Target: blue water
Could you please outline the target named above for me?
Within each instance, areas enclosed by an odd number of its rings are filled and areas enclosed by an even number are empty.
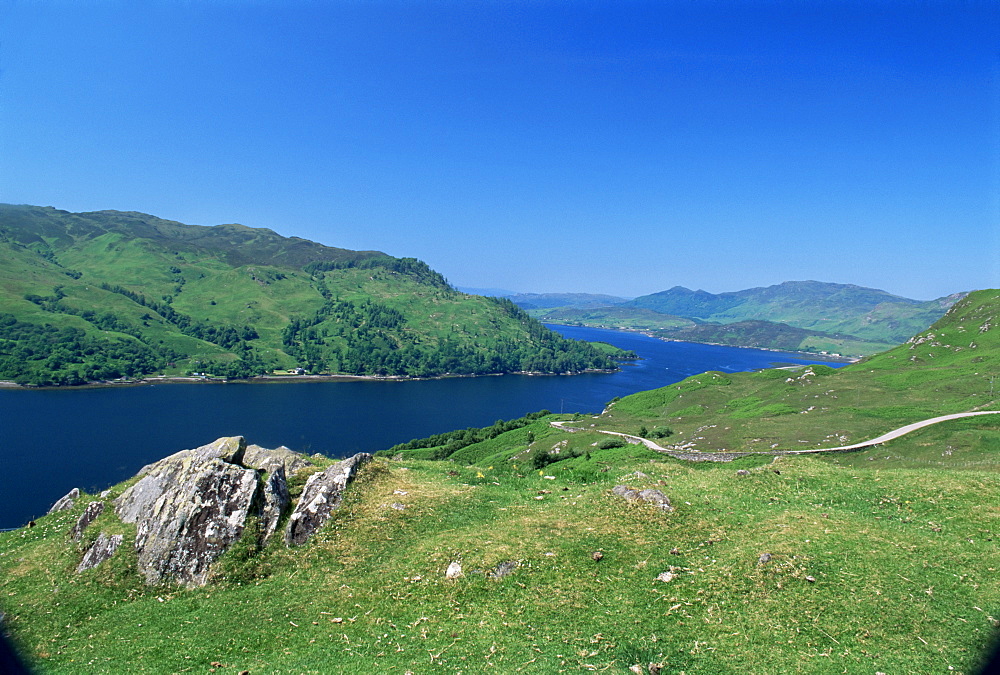
[[[605,341],[637,352],[643,359],[617,373],[568,376],[520,376],[457,378],[413,382],[373,381],[274,383],[178,384],[68,390],[0,390],[0,528],[15,527],[42,515],[54,501],[75,486],[91,493],[130,477],[145,464],[184,448],[196,447],[222,436],[243,435],[249,442],[269,447],[285,445],[295,450],[337,456],[387,448],[396,443],[458,428],[483,426],[538,410],[597,413],[614,397],[663,386],[708,369],[735,372],[791,363],[817,363],[794,354],[679,342],[666,342],[635,333],[586,328],[551,326],[570,338]]]

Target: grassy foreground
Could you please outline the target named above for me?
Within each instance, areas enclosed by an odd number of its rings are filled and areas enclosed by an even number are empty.
[[[192,672],[311,673],[350,672],[626,672],[634,664],[662,663],[667,673],[793,672],[828,673],[972,672],[1000,617],[1000,584],[997,580],[1000,475],[967,471],[881,470],[837,466],[809,457],[779,458],[772,464],[687,465],[633,446],[603,450],[594,446],[590,457],[552,465],[539,472],[513,462],[481,466],[414,460],[376,460],[356,483],[338,516],[315,541],[296,551],[275,543],[258,559],[234,549],[222,566],[225,577],[204,588],[146,587],[128,567],[128,553],[82,575],[72,572],[80,556],[65,534],[87,500],[82,498],[75,510],[42,518],[36,527],[0,535],[0,602],[7,626],[34,667],[45,673]],[[671,514],[617,500],[608,490],[617,483],[662,488],[677,509]],[[486,573],[507,560],[519,563],[511,575],[495,580]],[[457,559],[465,576],[447,581],[444,570]],[[667,583],[656,578],[666,570],[677,575]]]

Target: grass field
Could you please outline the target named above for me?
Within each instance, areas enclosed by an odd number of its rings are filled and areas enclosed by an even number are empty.
[[[126,556],[79,576],[71,572],[80,555],[66,538],[76,512],[48,516],[34,528],[0,535],[0,600],[8,625],[32,663],[45,673],[206,672],[214,661],[219,672],[286,673],[373,672],[625,672],[635,664],[661,663],[671,673],[808,672],[971,672],[995,628],[1000,596],[996,573],[999,475],[964,471],[838,467],[814,458],[781,458],[768,465],[687,465],[676,460],[631,456],[628,448],[593,452],[590,472],[552,465],[551,473],[423,461],[379,462],[356,484],[339,516],[313,543],[292,552],[275,543],[259,561],[228,561],[229,577],[199,590],[143,586]],[[669,513],[619,500],[608,493],[614,483],[660,487],[677,509]],[[493,580],[488,573],[507,560],[518,563],[511,576]],[[465,576],[446,581],[444,571],[456,559]],[[669,583],[656,580],[666,570],[676,575]],[[750,476],[736,476],[738,466],[749,467]]]

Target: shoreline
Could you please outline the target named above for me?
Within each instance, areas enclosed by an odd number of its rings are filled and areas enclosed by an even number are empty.
[[[447,374],[425,377],[335,374],[325,375],[264,375],[247,378],[238,378],[228,379],[212,377],[190,376],[151,376],[134,380],[120,380],[93,382],[77,385],[22,385],[12,381],[0,380],[0,389],[29,391],[48,390],[77,390],[102,388],[150,386],[158,384],[273,384],[364,381],[391,382],[411,382],[458,378],[495,377],[514,375],[539,377],[550,376],[567,376],[591,374],[612,374],[621,370],[588,369],[574,372],[550,373],[531,371],[514,371],[507,373]]]

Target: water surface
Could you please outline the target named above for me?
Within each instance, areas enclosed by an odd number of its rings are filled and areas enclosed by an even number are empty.
[[[250,442],[272,448],[281,444],[302,452],[339,456],[387,448],[396,443],[458,428],[487,426],[499,419],[515,418],[537,410],[597,413],[614,397],[663,386],[705,370],[742,371],[790,363],[817,363],[801,355],[681,342],[666,342],[636,333],[576,327],[551,326],[570,338],[605,341],[637,352],[643,359],[617,373],[568,376],[534,376],[514,375],[405,382],[391,381],[177,384],[82,389],[0,390],[0,528],[15,527],[42,515],[54,501],[75,486],[91,493],[130,477],[144,465],[181,449],[196,447],[222,436],[243,435]]]

